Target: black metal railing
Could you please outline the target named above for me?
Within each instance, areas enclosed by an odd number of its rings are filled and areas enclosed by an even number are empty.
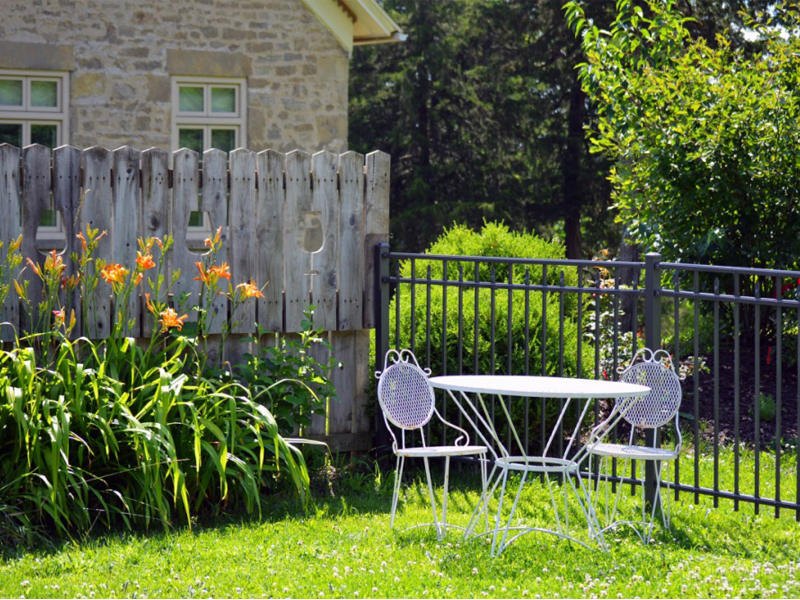
[[[731,500],[736,510],[742,502],[773,508],[777,517],[782,509],[792,510],[800,521],[800,463],[795,456],[800,426],[800,271],[719,267],[661,262],[660,254],[647,254],[644,262],[549,260],[391,253],[386,243],[375,247],[377,307],[376,356],[381,358],[389,347],[409,347],[436,374],[471,373],[511,373],[616,379],[620,369],[640,346],[668,349],[686,377],[681,417],[685,451],[676,464],[672,479],[661,483],[679,498],[681,492],[690,492],[698,503],[701,496],[711,496],[716,507],[721,499]],[[545,425],[550,417],[544,404],[525,402],[516,415],[522,424],[525,445],[543,444]],[[638,484],[633,473],[612,472],[615,482]],[[653,470],[644,477],[648,496],[654,497],[655,475]],[[720,471],[722,451],[730,455],[734,472]],[[599,420],[605,407],[596,403],[594,417]],[[376,444],[386,444],[379,427]]]

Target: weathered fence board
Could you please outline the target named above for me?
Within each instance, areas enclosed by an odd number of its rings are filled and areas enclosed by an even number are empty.
[[[229,217],[230,221],[229,232],[231,271],[234,282],[255,282],[257,277],[257,254],[254,250],[256,242],[254,211],[255,203],[255,155],[247,150],[240,149],[231,153],[230,160],[230,204]],[[236,313],[231,315],[232,321],[232,330],[235,334],[252,332],[256,317],[256,303],[252,301],[245,301],[237,308]]]
[[[315,273],[312,266],[312,255],[322,247],[323,239],[321,216],[320,212],[314,210],[312,199],[310,170],[311,166],[309,154],[301,151],[293,151],[286,155],[285,168],[286,196],[285,200],[284,227],[285,253],[284,259],[285,277],[285,322],[287,331],[300,331],[304,312],[310,301],[311,281]]]
[[[336,298],[338,265],[339,199],[337,188],[337,177],[338,157],[331,152],[323,151],[313,155],[312,160],[313,191],[312,210],[321,214],[322,240],[322,247],[310,257],[312,262],[312,273],[319,273],[312,280],[312,301],[315,306],[314,322],[316,326],[326,330],[336,330]]]
[[[225,226],[226,222],[228,182],[227,159],[227,153],[217,149],[209,149],[203,153],[203,186],[200,205],[202,212],[208,215],[208,220],[210,225],[211,237],[216,236],[216,231],[220,231],[221,246],[217,255],[216,264],[228,262],[229,241],[228,230]],[[206,317],[206,333],[217,334],[221,333],[227,317],[227,301],[225,297],[215,296],[209,300]],[[223,280],[219,282],[221,290],[227,291],[228,281]],[[192,253],[193,262],[203,261],[203,256]],[[197,302],[197,296],[193,295],[189,302]],[[200,294],[200,286],[198,285],[196,294]],[[196,269],[192,272],[197,275]]]
[[[285,156],[271,149],[257,154],[258,185],[256,213],[257,231],[257,273],[256,280],[263,288],[264,297],[257,302],[258,324],[268,331],[283,332],[284,248],[284,213],[285,209],[283,168]]]
[[[10,243],[18,238],[21,233],[19,197],[20,189],[19,173],[20,157],[19,149],[3,143],[0,147],[0,211],[3,215],[0,219],[0,240],[3,244],[0,254],[0,259],[3,265],[8,265],[7,257]],[[9,286],[9,294],[0,309],[0,320],[3,324],[0,328],[0,341],[9,341],[15,338],[15,329],[19,324],[19,302],[14,291],[12,280],[14,273],[7,273],[7,280],[0,283]]]
[[[339,222],[339,286],[338,309],[339,313],[338,330],[351,330],[360,328],[362,324],[362,313],[364,270],[364,157],[354,152],[348,152],[339,157],[339,184],[341,203],[341,214]]]
[[[96,146],[83,151],[82,166],[84,174],[84,187],[86,191],[81,212],[82,232],[90,228],[109,233],[98,240],[96,256],[108,262],[113,262],[114,250],[113,242],[114,236],[113,225],[111,184],[111,152],[104,148]],[[111,331],[112,319],[111,288],[105,281],[100,281],[89,301],[84,332],[87,336],[98,339],[107,337]]]
[[[198,272],[195,263],[199,258],[189,250],[188,229],[191,212],[197,208],[199,188],[198,165],[198,154],[187,149],[181,149],[173,154],[173,189],[172,222],[174,244],[172,250],[172,272],[178,277],[172,280],[172,290],[175,300],[175,309],[182,314],[185,310],[191,320],[197,320],[198,316],[196,311],[189,312],[188,308],[198,302],[201,288],[200,282],[194,279]]]
[[[364,328],[374,328],[376,324],[375,317],[376,295],[373,286],[378,265],[374,264],[373,249],[377,243],[389,242],[389,203],[390,181],[390,155],[379,151],[367,154],[366,161],[365,209],[365,276],[363,289],[365,294],[364,309]]]
[[[389,156],[379,152],[365,156],[352,152],[338,155],[325,151],[316,153],[236,150],[229,155],[213,148],[200,155],[184,148],[171,154],[154,148],[148,150],[62,147],[51,153],[46,147],[35,145],[20,149],[0,144],[0,237],[4,259],[10,242],[23,235],[22,254],[43,265],[46,249],[36,239],[42,212],[53,206],[60,213],[67,276],[77,269],[69,256],[81,253],[82,244],[75,236],[90,227],[104,233],[95,252],[95,260],[135,269],[139,238],[173,236],[172,249],[164,256],[163,285],[171,289],[170,303],[182,315],[200,300],[201,287],[197,265],[208,251],[202,240],[220,230],[222,245],[213,264],[229,264],[232,286],[253,281],[263,290],[264,298],[243,303],[234,314],[231,333],[248,335],[259,328],[289,336],[300,330],[310,302],[316,306],[314,322],[332,342],[336,360],[343,365],[332,373],[341,401],[330,405],[328,415],[314,418],[308,433],[341,449],[357,439],[356,449],[367,449],[370,425],[368,415],[369,331],[374,309],[371,244],[388,239]],[[79,295],[73,298],[79,323],[74,334],[100,339],[106,337],[123,307],[114,307],[112,286],[101,279],[92,297],[87,299],[85,323],[80,321]],[[156,271],[146,271],[144,285],[133,294],[126,313],[137,318],[136,329],[126,333],[148,338],[159,325],[145,307],[141,292],[149,291]],[[36,326],[25,321],[13,285],[2,308],[2,319],[14,326],[0,329],[0,340],[13,341],[15,331]],[[220,333],[232,309],[226,296],[213,297],[208,316],[210,334]],[[21,277],[30,279],[29,301],[35,308],[42,294],[39,279],[29,267]],[[205,230],[190,229],[190,215],[197,210],[205,212]],[[156,262],[161,259],[158,244],[150,248]],[[320,362],[328,361],[322,348],[316,348]],[[230,282],[220,281],[225,292]]]
[[[114,247],[113,261],[132,269],[136,263],[137,240],[140,235],[141,207],[139,179],[140,152],[129,147],[123,147],[114,151],[112,156],[113,184],[113,243]],[[127,335],[139,337],[141,329],[140,306],[140,294],[129,294],[127,307],[115,306],[117,315],[125,314],[126,323],[122,323]],[[132,330],[128,322],[135,319]]]
[[[169,180],[169,154],[165,151],[153,148],[141,152],[142,215],[141,238],[157,238],[163,241],[172,230],[170,223],[171,211],[171,202]],[[153,332],[153,328],[157,326],[155,316],[143,310],[142,325],[142,335],[149,338]],[[171,252],[164,257],[162,269],[164,274],[167,278],[171,272]],[[152,249],[154,260],[158,263],[161,259],[161,252],[158,246],[154,245]]]

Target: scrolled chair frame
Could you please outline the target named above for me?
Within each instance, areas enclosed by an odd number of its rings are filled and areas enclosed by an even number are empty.
[[[398,350],[392,348],[385,354],[383,370],[374,372],[378,382],[378,398],[385,424],[392,437],[392,449],[397,458],[390,524],[390,528],[394,526],[405,458],[422,458],[424,462],[434,523],[416,525],[411,528],[431,526],[435,527],[438,539],[443,539],[448,527],[464,530],[466,528],[446,524],[450,459],[454,456],[479,456],[483,488],[485,494],[487,475],[486,454],[488,450],[486,446],[470,445],[467,431],[445,420],[436,408],[434,391],[428,381],[430,370],[421,368],[415,356],[409,349]],[[424,426],[428,424],[435,415],[442,424],[460,433],[452,445],[429,446],[425,436]],[[445,458],[444,487],[442,505],[442,517],[439,521],[429,464],[429,458]],[[418,446],[409,446],[405,434],[409,431],[419,431],[422,444]],[[392,426],[400,430],[400,439],[396,436]]]

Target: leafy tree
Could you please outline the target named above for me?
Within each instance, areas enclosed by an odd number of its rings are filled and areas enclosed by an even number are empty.
[[[455,221],[477,229],[484,220],[502,220],[516,230],[531,229],[551,234],[564,221],[567,255],[574,258],[582,255],[581,219],[601,220],[610,195],[604,157],[590,155],[582,132],[588,116],[586,99],[574,68],[582,50],[564,21],[560,0],[387,0],[384,4],[409,35],[407,42],[389,47],[363,47],[356,50],[351,68],[350,145],[357,150],[381,149],[392,154],[392,242],[395,248],[422,250]],[[598,3],[598,13],[608,12],[604,3]]]
[[[800,19],[796,7],[781,6],[775,10],[785,27],[775,27],[770,21],[745,20],[744,25],[756,34],[762,49],[753,53],[732,45],[728,34],[718,34],[712,48],[703,37],[692,38],[686,21],[672,0],[651,0],[643,7],[631,0],[618,0],[616,18],[608,31],[600,30],[587,18],[580,2],[567,4],[568,20],[580,36],[587,61],[579,68],[583,88],[596,105],[597,119],[588,133],[594,151],[602,152],[616,161],[610,176],[619,220],[627,225],[631,238],[646,248],[660,251],[668,260],[759,267],[795,267],[800,255],[800,58],[800,39],[796,34]]]

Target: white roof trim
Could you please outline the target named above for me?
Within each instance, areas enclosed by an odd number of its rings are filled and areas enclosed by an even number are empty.
[[[376,0],[301,0],[331,32],[349,53],[354,45],[361,45],[396,42],[405,40],[406,35],[401,32],[399,27],[379,4]]]

